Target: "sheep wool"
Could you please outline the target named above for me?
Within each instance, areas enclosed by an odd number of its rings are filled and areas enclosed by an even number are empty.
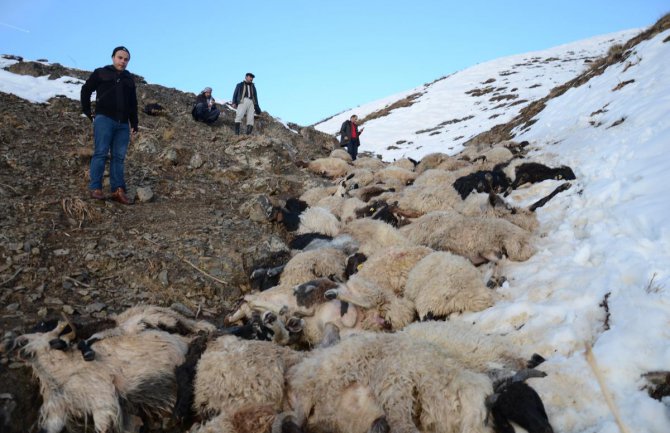
[[[447,251],[469,258],[473,263],[481,263],[482,259],[490,259],[495,256],[501,257],[504,253],[510,260],[523,261],[531,257],[534,251],[531,241],[531,234],[525,230],[509,222],[499,218],[473,217],[466,217],[454,211],[435,211],[422,216],[409,225],[403,227],[399,230],[408,240],[418,245],[424,245],[436,250]]]
[[[346,254],[341,250],[327,247],[308,251],[301,252],[292,257],[285,266],[280,278],[281,285],[288,286],[293,286],[307,282],[319,278],[335,277],[343,281],[346,262]]]
[[[311,172],[331,178],[335,178],[344,176],[351,166],[345,161],[339,158],[330,157],[328,158],[319,158],[309,162],[307,167]]]
[[[315,206],[318,201],[325,197],[331,196],[337,191],[337,186],[321,186],[319,187],[310,188],[306,191],[300,196],[300,200],[305,201],[310,206]]]
[[[336,216],[332,214],[329,210],[321,207],[311,207],[300,214],[300,224],[297,231],[297,234],[311,233],[319,233],[334,237],[338,235],[340,230],[340,223]]]
[[[446,317],[453,313],[468,311],[480,311],[489,307],[494,304],[494,296],[492,291],[485,286],[481,275],[471,262],[463,257],[442,251],[431,253],[419,261],[409,273],[405,290],[405,296],[414,302],[417,313],[421,319],[428,317]]]
[[[359,243],[359,251],[369,257],[378,252],[386,250],[391,247],[396,246],[409,246],[410,244],[406,237],[398,230],[388,224],[381,221],[366,218],[353,221],[346,225],[342,229],[342,234],[348,234]]]
[[[432,252],[433,250],[427,247],[421,246],[410,246],[408,247],[392,247],[382,251],[368,258],[366,262],[361,265],[358,275],[390,291],[398,296],[403,296],[409,273],[414,266],[423,258]]]
[[[341,148],[337,148],[332,151],[329,156],[331,158],[338,158],[350,163],[352,162],[352,158],[350,154],[345,150]]]

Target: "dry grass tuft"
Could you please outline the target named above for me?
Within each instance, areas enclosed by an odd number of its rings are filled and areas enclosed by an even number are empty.
[[[66,197],[61,200],[61,204],[63,211],[67,217],[72,218],[79,222],[79,229],[83,225],[84,221],[95,221],[100,219],[100,212],[79,198],[74,198]]]

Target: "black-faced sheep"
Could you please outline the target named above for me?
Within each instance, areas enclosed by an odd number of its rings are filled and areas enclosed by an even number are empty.
[[[408,240],[417,245],[424,245],[436,250],[447,251],[466,257],[471,260],[473,264],[479,264],[488,261],[496,262],[500,257],[505,256],[514,261],[524,261],[531,257],[534,251],[531,241],[531,234],[525,230],[505,220],[498,218],[474,217],[466,217],[454,211],[439,211],[429,213],[417,219],[410,224],[399,229],[400,233]]]
[[[485,286],[482,276],[470,261],[463,257],[446,252],[440,251],[429,254],[420,260],[411,270],[408,275],[404,295],[414,303],[416,311],[421,319],[444,318],[455,312],[474,311],[480,311],[493,305],[495,297],[492,291]]]
[[[96,433],[120,431],[128,421],[134,408],[138,414],[169,414],[175,401],[175,368],[183,362],[189,339],[179,335],[153,330],[132,334],[118,335],[103,339],[96,344],[96,361],[86,362],[79,352],[60,345],[62,341],[69,343],[75,335],[68,335],[72,329],[67,322],[60,322],[50,331],[21,335],[11,343],[9,349],[11,353],[17,352],[22,360],[28,364],[39,381],[43,402],[40,411],[40,431],[47,433],[58,433],[70,422],[92,416]]]

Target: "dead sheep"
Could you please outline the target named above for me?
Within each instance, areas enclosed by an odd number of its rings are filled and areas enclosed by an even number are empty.
[[[345,176],[351,166],[348,162],[336,157],[330,157],[328,158],[320,158],[310,161],[307,166],[308,170],[312,172],[332,179]]]
[[[283,206],[272,206],[268,198],[263,201],[267,203],[263,205],[269,221],[282,224],[287,231],[292,232],[298,230],[300,223],[300,218],[302,213],[309,208],[309,204],[301,199],[291,198],[286,200]]]
[[[427,169],[420,174],[415,180],[413,184],[415,186],[430,186],[438,184],[445,185],[453,183],[458,177],[454,172],[444,170],[440,169]]]
[[[389,289],[395,294],[399,296],[404,294],[408,276],[412,268],[422,259],[434,251],[428,247],[420,246],[410,246],[408,247],[394,247],[381,251],[365,260],[360,266],[358,273],[359,276],[380,286]]]
[[[340,220],[327,209],[320,207],[311,207],[300,214],[299,218],[300,222],[297,231],[298,234],[311,233],[321,233],[330,236],[337,236],[340,230]]]
[[[409,246],[410,242],[399,230],[381,221],[366,218],[355,220],[342,227],[341,234],[349,234],[359,245],[359,251],[369,257],[377,252],[382,251],[395,246]]]
[[[346,224],[353,220],[357,218],[356,214],[356,210],[365,206],[366,206],[366,203],[356,197],[351,197],[346,199],[342,204],[340,219],[343,224]]]
[[[494,382],[486,375],[466,368],[438,345],[400,333],[392,334],[361,334],[342,339],[338,344],[311,353],[303,360],[289,369],[286,377],[288,394],[284,407],[285,411],[275,421],[272,431],[283,431],[297,426],[308,431],[328,431],[336,433],[399,432],[458,432],[489,433],[493,431],[507,433],[514,431],[509,421],[514,421],[532,433],[549,433],[553,431],[549,423],[541,399],[534,390],[520,381],[532,375],[516,375],[506,381]],[[489,410],[496,425],[492,426],[487,422]]]
[[[381,160],[377,158],[369,157],[360,157],[353,161],[353,166],[359,169],[362,168],[368,169],[374,172],[384,168],[387,164]]]
[[[423,186],[413,185],[406,188],[398,198],[398,207],[404,210],[416,212],[421,214],[433,211],[454,209],[460,206],[462,201],[457,192],[450,184],[434,184],[430,186]]]
[[[353,168],[347,173],[346,177],[337,181],[337,190],[334,194],[343,197],[349,197],[349,191],[367,186],[374,182],[374,174],[370,169],[360,168]]]
[[[324,296],[328,299],[336,299],[343,303],[353,305],[357,310],[356,322],[346,330],[354,329],[370,331],[397,330],[404,327],[413,321],[416,316],[414,303],[407,297],[395,294],[391,289],[383,287],[372,281],[366,279],[359,274],[354,274],[348,281],[325,292]]]
[[[427,255],[416,264],[409,273],[405,289],[405,297],[413,301],[420,320],[442,318],[447,318],[450,314],[468,311],[481,311],[493,305],[495,299],[494,293],[484,285],[483,277],[471,262],[465,258],[448,252],[439,251]]]
[[[285,286],[294,286],[318,278],[335,278],[343,281],[347,255],[341,250],[333,248],[321,248],[313,250],[300,252],[291,258],[285,266],[280,278],[281,284]]]
[[[324,186],[314,187],[309,189],[302,194],[299,199],[305,202],[310,206],[315,206],[318,201],[325,197],[331,196],[336,193],[338,187],[334,185],[329,186]]]
[[[210,333],[216,329],[214,325],[206,321],[198,321],[187,318],[172,309],[150,305],[139,305],[128,309],[117,315],[114,315],[104,322],[88,325],[88,328],[104,326],[105,330],[99,330],[78,343],[78,348],[86,360],[91,361],[95,358],[95,352],[93,348],[100,340],[114,336],[136,334],[146,330],[157,329],[186,336],[195,334],[199,332]]]
[[[208,344],[197,365],[194,387],[194,408],[204,421],[193,428],[191,432],[218,432],[261,433],[272,424],[285,399],[285,373],[291,367],[301,361],[303,353],[268,342],[242,340],[232,336],[223,336]]]
[[[325,197],[321,199],[316,203],[314,207],[318,207],[326,209],[339,219],[341,219],[342,208],[344,203],[345,199],[336,195],[332,195],[334,196]]]
[[[556,180],[575,180],[576,176],[570,167],[563,166],[552,168],[540,163],[530,162],[521,159],[517,159],[507,163],[498,164],[490,170],[482,170],[460,177],[452,184],[464,200],[472,191],[498,194],[503,192],[506,196],[513,190],[526,183],[536,183],[551,179]]]
[[[426,214],[415,220],[410,224],[399,229],[400,233],[409,241],[417,245],[423,245],[441,251],[449,251],[467,258],[474,264],[480,264],[489,261],[495,262],[504,256],[514,261],[525,261],[533,255],[532,237],[529,232],[505,220],[498,218],[476,217],[466,217],[455,211],[437,211]]]
[[[391,165],[377,171],[374,174],[375,181],[382,184],[399,188],[412,184],[418,175],[414,172],[398,166]]]
[[[501,163],[506,163],[510,161],[514,158],[514,154],[508,149],[504,147],[495,147],[480,154],[471,161],[476,162],[480,161],[487,164],[494,165]]]
[[[329,156],[331,158],[338,158],[350,163],[352,162],[352,158],[350,154],[344,149],[340,148],[337,148],[332,151]]]
[[[463,216],[478,216],[504,219],[530,232],[534,232],[539,227],[539,222],[535,213],[529,208],[523,208],[515,207],[506,202],[503,198],[493,193],[487,194],[471,194],[456,208]]]
[[[503,335],[486,334],[478,329],[473,324],[459,320],[451,320],[447,321],[428,321],[412,323],[400,331],[411,338],[424,340],[438,345],[452,357],[471,370],[489,375],[493,380],[508,376],[527,368],[533,368],[543,362],[544,358],[537,354],[520,347],[511,339]]]
[[[414,171],[417,165],[418,165],[418,161],[415,160],[411,158],[407,157],[408,158],[401,158],[390,163],[391,166],[395,166],[403,168],[410,171]]]
[[[439,169],[449,171],[451,171],[471,165],[470,163],[453,157],[443,153],[433,153],[426,155],[421,159],[416,167],[415,171],[420,174],[429,169]]]
[[[99,433],[117,431],[129,428],[130,416],[134,414],[154,414],[162,416],[169,415],[175,402],[175,368],[183,362],[189,342],[188,337],[156,330],[112,336],[101,340],[96,344],[96,361],[86,362],[79,352],[70,347],[70,343],[77,337],[70,321],[62,321],[48,326],[41,332],[21,335],[9,343],[7,348],[11,355],[15,353],[30,367],[39,381],[43,403],[40,410],[39,428],[42,433],[58,433],[73,422],[92,417],[95,431]]]

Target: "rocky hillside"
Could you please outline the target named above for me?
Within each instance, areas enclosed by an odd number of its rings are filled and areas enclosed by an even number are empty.
[[[44,317],[56,317],[62,311],[75,317],[100,318],[139,303],[174,306],[217,322],[238,296],[248,288],[249,270],[287,255],[286,234],[267,222],[258,202],[260,195],[276,199],[300,194],[306,188],[325,182],[298,167],[297,162],[323,156],[333,148],[333,138],[317,131],[292,125],[292,130],[263,112],[253,135],[236,137],[232,132],[233,111],[226,106],[220,119],[212,126],[194,122],[189,112],[195,95],[151,84],[138,77],[139,106],[155,102],[166,108],[164,114],[155,117],[140,113],[140,132],[128,150],[126,169],[130,196],[139,198],[134,206],[89,200],[87,193],[88,167],[92,151],[92,128],[89,120],[81,116],[79,101],[59,96],[39,105],[0,91],[0,326],[3,331],[25,331]],[[36,395],[22,370],[0,364],[0,392],[18,393],[18,403],[31,402]],[[38,76],[86,78],[90,73],[42,63],[19,61],[8,68],[12,73]],[[30,431],[36,407],[18,408],[16,413],[31,413],[13,431]]]

